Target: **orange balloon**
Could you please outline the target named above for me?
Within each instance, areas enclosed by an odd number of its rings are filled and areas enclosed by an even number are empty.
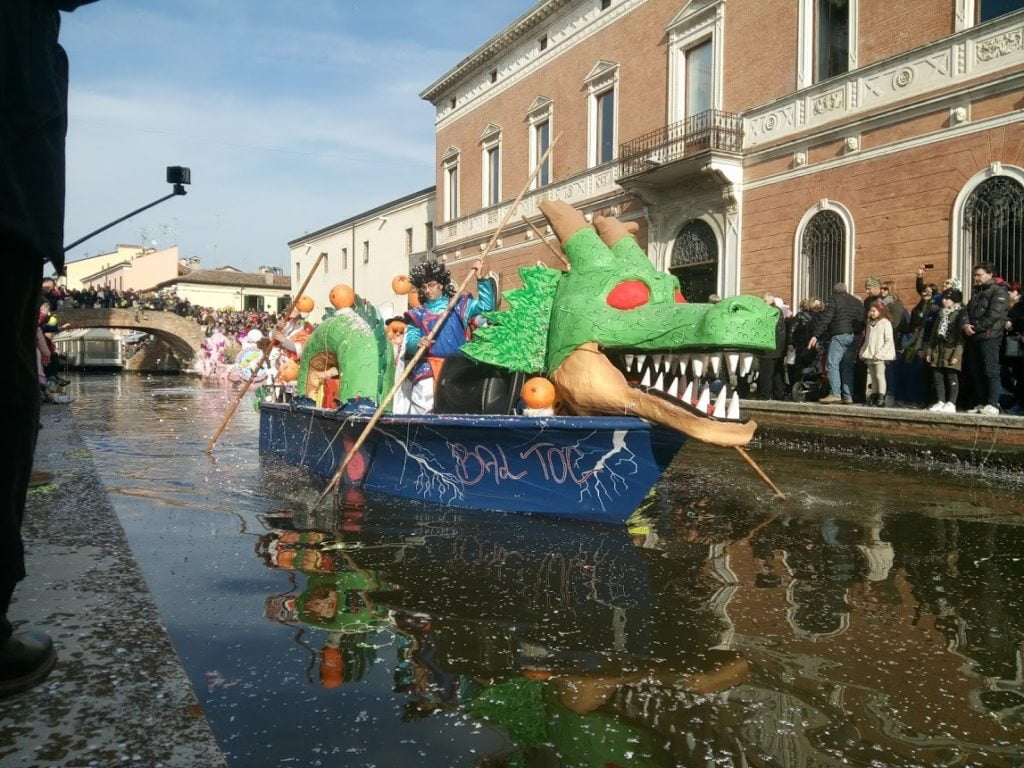
[[[354,306],[355,296],[353,289],[348,284],[337,284],[331,290],[329,298],[332,305],[338,309]]]
[[[550,381],[543,377],[533,377],[525,382],[520,393],[526,407],[535,409],[552,407],[556,399],[555,387]]]
[[[313,299],[307,295],[302,295],[297,299],[295,306],[296,310],[303,313],[307,313],[313,310],[315,306]]]
[[[408,276],[404,275],[397,275],[392,282],[392,288],[394,292],[399,295],[405,295],[410,293],[414,287]]]
[[[278,378],[283,381],[294,381],[298,379],[300,367],[299,364],[292,360],[288,360],[281,367],[278,374]]]

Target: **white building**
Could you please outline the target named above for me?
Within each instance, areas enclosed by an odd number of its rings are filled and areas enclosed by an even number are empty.
[[[297,293],[321,253],[327,254],[304,293],[314,299],[316,306],[313,315],[319,319],[322,308],[330,306],[328,296],[333,285],[347,283],[361,296],[377,306],[390,304],[397,310],[406,308],[405,299],[392,293],[391,282],[396,275],[409,273],[410,265],[429,255],[433,247],[433,229],[435,206],[435,187],[431,186],[356,215],[337,223],[295,239],[289,242],[292,285]]]
[[[280,313],[288,307],[291,283],[287,276],[278,274],[269,269],[258,273],[246,273],[229,266],[216,269],[195,270],[158,284],[156,290],[173,289],[180,300],[187,300],[194,306],[245,311]]]

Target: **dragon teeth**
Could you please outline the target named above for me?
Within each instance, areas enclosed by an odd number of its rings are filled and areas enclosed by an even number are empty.
[[[681,399],[689,404],[693,404],[693,392],[694,382],[691,380],[687,385],[685,389],[684,393]]]
[[[743,353],[740,357],[740,376],[747,376],[750,372],[752,368],[754,357],[753,353]]]
[[[723,385],[716,399],[713,414],[714,417],[720,419],[725,418],[727,414],[727,408],[728,394],[727,387]]]
[[[705,413],[708,411],[710,404],[710,385],[705,384],[701,390],[698,401],[696,405],[697,410]]]
[[[709,361],[711,370],[715,378],[719,377],[719,373],[721,365],[721,357],[718,355],[712,355]]]
[[[679,385],[682,380],[681,376],[672,379],[668,389],[667,393],[673,397],[679,399]]]
[[[652,371],[649,367],[644,370],[643,376],[641,381],[641,385],[646,387],[650,387],[652,383]]]
[[[740,354],[735,352],[731,352],[726,355],[728,371],[729,371],[730,375],[736,375],[739,363]]]
[[[728,407],[727,418],[731,420],[740,420],[740,402],[738,392],[734,391]]]
[[[694,378],[701,378],[703,374],[705,365],[705,360],[703,356],[694,356],[691,360],[691,368],[693,372]]]
[[[636,355],[637,373],[643,370],[646,364],[647,360],[647,355]]]
[[[656,354],[652,356],[653,360],[653,366],[656,371],[661,371],[663,366],[663,362],[666,356],[662,354]]]
[[[665,391],[665,380],[664,373],[658,373],[657,379],[656,379],[654,384],[654,388],[661,391]]]
[[[625,354],[624,359],[625,365],[627,372],[633,372],[633,367],[636,357],[635,355],[631,354]]]

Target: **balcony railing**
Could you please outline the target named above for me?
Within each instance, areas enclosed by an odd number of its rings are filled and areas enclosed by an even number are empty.
[[[619,160],[619,178],[628,177],[650,170],[655,167],[707,150],[741,152],[743,144],[743,122],[739,115],[718,110],[708,110],[633,139],[620,145]]]

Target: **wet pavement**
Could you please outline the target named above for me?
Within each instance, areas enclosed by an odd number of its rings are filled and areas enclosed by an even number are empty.
[[[819,456],[758,446],[751,452],[789,498],[778,502],[733,452],[691,445],[658,486],[654,498],[626,529],[543,518],[470,512],[348,493],[337,506],[310,513],[317,486],[292,468],[258,461],[255,411],[240,407],[212,460],[203,447],[230,399],[227,390],[204,389],[195,381],[134,376],[81,377],[71,408],[145,578],[144,586],[109,519],[106,526],[57,515],[50,529],[32,533],[36,546],[66,538],[86,553],[118,567],[85,575],[78,588],[102,604],[89,606],[105,629],[94,629],[91,619],[42,605],[56,590],[19,590],[17,608],[59,627],[63,643],[96,634],[95,662],[105,658],[118,682],[106,688],[137,688],[142,695],[157,675],[146,661],[156,658],[171,671],[174,654],[166,645],[113,641],[116,616],[124,614],[127,633],[167,628],[199,705],[188,700],[187,686],[160,691],[173,698],[167,709],[198,729],[203,713],[230,766],[1024,766],[1024,494],[1019,473],[971,472],[894,456]],[[210,744],[194,737],[187,725],[167,718],[184,736],[164,742],[158,726],[151,753],[125,748],[95,764],[163,763],[159,745]],[[34,755],[31,742],[3,724],[10,743],[33,757],[10,765],[89,765],[53,754],[52,762],[32,762]],[[152,698],[119,710],[116,723],[127,730],[151,717]],[[90,710],[90,696],[59,677],[64,707]],[[97,738],[102,747],[139,743],[151,735],[148,725],[134,743],[115,735]],[[79,554],[46,545],[47,568]],[[51,444],[52,456],[67,455],[74,477],[79,448]],[[43,691],[28,696],[43,711],[57,698]],[[215,751],[193,756],[193,765],[216,765]],[[160,619],[140,603],[149,589]],[[101,488],[74,485],[88,497],[101,496]]]
[[[0,700],[0,766],[109,766],[118,765],[177,768],[226,764],[159,616],[88,450],[75,426],[68,406],[44,406],[35,466],[54,473],[54,484],[31,490],[24,529],[29,577],[18,586],[10,614],[16,629],[27,625],[50,633],[58,651],[58,664],[45,682],[23,694]]]

